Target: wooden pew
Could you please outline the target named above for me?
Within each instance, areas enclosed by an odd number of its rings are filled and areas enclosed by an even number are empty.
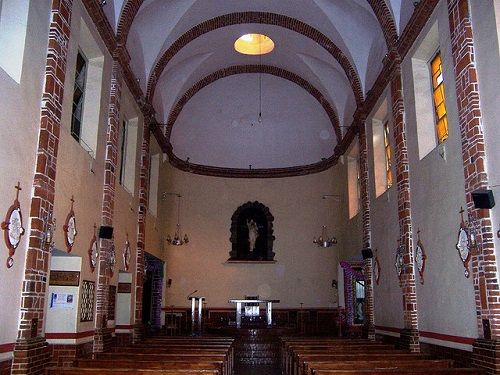
[[[423,354],[413,353],[400,353],[398,354],[389,352],[379,353],[373,352],[371,353],[350,353],[336,354],[332,353],[312,354],[299,354],[296,356],[296,360],[292,369],[292,373],[295,375],[300,375],[305,374],[305,370],[304,366],[305,362],[318,361],[328,362],[349,361],[356,361],[363,360],[367,361],[388,360],[398,361],[410,359],[414,360],[423,359],[432,359],[428,356]]]
[[[286,337],[281,339],[281,361],[282,369],[285,369],[287,366],[287,357],[291,356],[290,353],[292,349],[301,346],[333,345],[336,346],[353,346],[368,345],[381,344],[378,342],[371,341],[367,339],[352,339],[342,338],[320,337]]]
[[[350,353],[370,353],[374,352],[381,353],[389,353],[402,354],[408,352],[401,350],[396,350],[393,345],[369,343],[368,344],[346,345],[348,344],[337,345],[333,344],[319,345],[307,345],[289,346],[288,351],[285,355],[284,368],[290,368],[296,360],[296,355],[301,354],[314,354],[331,353],[335,354]]]
[[[50,367],[45,369],[45,374],[48,375],[116,375],[120,374],[135,375],[198,375],[220,375],[219,370],[205,370],[187,369],[173,370],[151,369],[130,369],[118,368],[114,369],[106,368],[87,368],[65,367]]]
[[[362,360],[350,361],[328,362],[309,361],[304,362],[304,374],[311,375],[316,371],[321,370],[350,370],[357,369],[355,370],[368,369],[387,369],[394,368],[392,369],[409,368],[453,368],[453,360],[447,360],[419,359],[414,360],[410,359],[406,360],[398,360],[397,362],[392,359],[390,360],[378,360],[368,361]]]
[[[222,375],[224,363],[223,361],[198,361],[194,362],[188,361],[180,361],[172,360],[167,362],[163,361],[158,362],[154,361],[115,360],[109,359],[79,359],[75,361],[75,367],[86,368],[114,368],[137,369],[151,369],[174,370],[186,369],[203,370],[218,370],[220,375]]]
[[[198,362],[223,361],[223,370],[222,375],[232,375],[233,369],[230,364],[226,353],[219,354],[209,353],[203,353],[199,354],[193,353],[138,353],[108,352],[103,353],[97,353],[93,354],[93,358],[97,359],[118,360],[130,360],[140,362],[146,361],[155,362]]]
[[[314,372],[314,375],[351,375],[356,374],[363,375],[392,375],[396,374],[407,375],[483,375],[485,374],[481,369],[465,368],[417,368],[413,369],[375,369],[353,370],[318,370]]]
[[[233,369],[234,365],[234,338],[205,336],[203,337],[159,337],[149,338],[135,345],[131,346],[131,348],[147,348],[148,353],[152,348],[156,352],[164,352],[167,348],[171,353],[176,350],[189,351],[200,348],[204,350],[213,349],[227,350],[229,354],[228,360],[230,369]],[[115,350],[119,351],[124,348],[116,348]],[[133,350],[137,352],[144,349],[137,350]],[[130,349],[125,349],[125,351],[130,351]]]

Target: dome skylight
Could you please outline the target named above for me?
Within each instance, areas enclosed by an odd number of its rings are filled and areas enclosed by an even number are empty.
[[[266,35],[260,34],[250,33],[252,34],[246,34],[237,39],[234,44],[234,47],[237,52],[248,55],[262,55],[266,54],[270,52],[274,49],[274,43],[272,39]]]

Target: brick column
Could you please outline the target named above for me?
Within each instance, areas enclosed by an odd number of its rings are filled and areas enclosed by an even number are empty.
[[[396,182],[398,197],[398,210],[400,239],[400,243],[403,248],[403,254],[404,266],[400,278],[400,286],[402,290],[403,300],[404,322],[405,326],[401,333],[401,346],[413,352],[420,352],[418,325],[417,302],[416,290],[413,245],[412,230],[410,186],[410,176],[406,134],[406,126],[404,116],[404,103],[403,99],[401,69],[399,62],[395,67],[391,80],[392,117],[393,121],[393,131],[395,142]]]
[[[121,79],[121,70],[119,62],[116,58],[113,62],[110,86],[110,92],[108,112],[108,118],[104,167],[103,193],[102,210],[102,225],[107,226],[113,226],[116,177],[120,121]],[[110,266],[111,249],[114,241],[113,239],[100,239],[98,274],[96,292],[96,310],[93,352],[103,352],[110,348],[112,344],[112,328],[107,327],[109,303],[109,285],[113,275]]]
[[[449,22],[456,83],[458,113],[461,138],[468,220],[474,218],[476,227],[480,228],[477,234],[478,249],[472,252],[471,261],[472,275],[474,287],[478,329],[480,338],[474,345],[474,351],[473,360],[475,365],[487,369],[489,373],[500,373],[500,314],[498,273],[494,241],[494,233],[489,209],[475,209],[471,195],[474,190],[487,187],[489,182],[488,178],[483,126],[475,57],[473,32],[471,22],[469,4],[467,0],[448,0]]]
[[[57,155],[61,122],[61,116],[71,18],[72,0],[52,0],[51,12],[44,86],[42,94],[42,100],[39,135],[36,158],[36,163],[30,209],[28,244],[21,297],[19,328],[17,339],[14,349],[14,355],[12,367],[12,374],[40,374],[48,360],[47,343],[43,335],[45,301],[47,290],[47,278],[49,266],[49,248],[43,243],[44,219],[47,214],[53,212]]]
[[[139,197],[138,220],[137,248],[135,278],[135,313],[133,339],[134,343],[140,341],[142,337],[143,326],[142,321],[142,305],[143,289],[144,267],[144,262],[146,226],[148,199],[148,186],[150,147],[150,138],[151,134],[149,125],[153,118],[146,113],[144,117],[143,136],[141,151],[141,161],[140,178]]]
[[[371,248],[371,228],[370,207],[369,184],[368,149],[366,133],[366,125],[364,117],[360,124],[358,137],[359,137],[360,173],[361,205],[363,248]],[[373,263],[372,258],[364,260],[365,296],[365,329],[370,340],[375,340],[374,308],[373,287]]]

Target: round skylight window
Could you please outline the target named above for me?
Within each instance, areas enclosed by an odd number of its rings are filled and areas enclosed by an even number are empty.
[[[266,54],[270,52],[274,49],[274,44],[273,40],[269,37],[265,35],[261,34],[256,34],[252,33],[250,34],[246,34],[237,39],[234,44],[234,47],[237,52],[248,55],[261,55]]]

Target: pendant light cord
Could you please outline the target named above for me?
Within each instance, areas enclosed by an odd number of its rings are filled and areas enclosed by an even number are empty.
[[[258,122],[261,123],[262,121],[262,40],[260,36],[259,38],[259,88],[259,111]]]
[[[180,200],[181,196],[179,194],[178,197],[178,217],[177,226],[180,227]]]

